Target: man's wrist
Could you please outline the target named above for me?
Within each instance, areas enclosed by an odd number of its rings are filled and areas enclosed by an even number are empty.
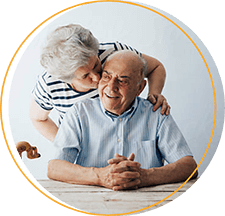
[[[92,167],[92,170],[94,178],[94,184],[98,186],[102,186],[101,181],[100,174],[100,170],[101,168]]]
[[[154,174],[155,168],[152,168],[148,169],[140,169],[140,173],[141,187],[145,187],[150,186],[155,184],[154,181]]]
[[[161,92],[159,91],[154,91],[156,90],[152,91],[149,91],[147,96],[150,97],[148,96],[154,95],[152,96],[157,95],[161,95]]]

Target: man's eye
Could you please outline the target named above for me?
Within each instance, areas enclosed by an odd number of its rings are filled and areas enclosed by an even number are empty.
[[[102,78],[105,80],[109,79],[110,77],[108,74],[104,73],[103,72]]]
[[[109,79],[109,76],[107,75],[103,75],[104,80],[105,79]]]
[[[128,81],[126,80],[118,80],[118,82],[122,85],[128,85]]]

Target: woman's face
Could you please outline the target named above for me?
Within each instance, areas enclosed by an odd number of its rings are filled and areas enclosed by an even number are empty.
[[[101,77],[102,68],[101,63],[98,57],[96,56],[91,56],[87,64],[78,68],[75,73],[75,77],[72,80],[72,84],[74,89],[80,92],[85,92],[92,89],[96,89],[98,86],[99,81]]]

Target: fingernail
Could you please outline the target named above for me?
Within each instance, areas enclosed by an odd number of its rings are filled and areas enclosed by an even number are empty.
[[[115,187],[112,188],[114,189],[112,190],[117,191],[117,188]]]

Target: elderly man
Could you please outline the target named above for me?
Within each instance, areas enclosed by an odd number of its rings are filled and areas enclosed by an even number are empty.
[[[171,115],[167,116],[160,115],[160,111],[153,112],[151,103],[144,99],[138,97],[146,85],[144,78],[144,74],[147,68],[145,60],[141,57],[130,51],[119,51],[110,56],[104,66],[102,77],[99,84],[99,98],[85,100],[74,105],[67,114],[56,136],[54,143],[58,150],[57,157],[49,162],[48,171],[48,178],[69,183],[103,186],[114,190],[129,189],[154,185],[177,182],[186,180],[195,170],[197,165],[187,144]],[[163,159],[169,163],[163,167],[162,161]],[[197,170],[193,176],[197,177]]]

